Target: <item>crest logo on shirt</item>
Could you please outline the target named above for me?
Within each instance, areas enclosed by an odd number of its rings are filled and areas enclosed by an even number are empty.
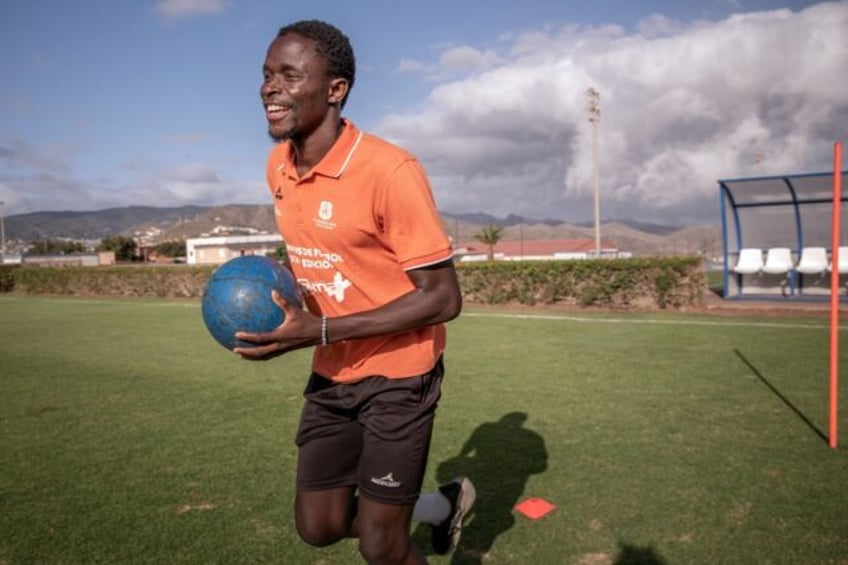
[[[318,215],[320,219],[324,221],[328,221],[332,218],[333,210],[333,206],[332,202],[326,201],[322,201],[319,208]]]
[[[333,216],[333,203],[325,200],[320,202],[319,209],[318,208],[317,218],[313,219],[315,226],[325,229],[332,230],[336,227],[336,224],[331,221]]]

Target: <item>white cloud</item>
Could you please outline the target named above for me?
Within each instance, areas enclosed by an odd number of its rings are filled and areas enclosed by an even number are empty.
[[[586,88],[593,86],[601,92],[601,216],[672,222],[718,221],[717,178],[826,170],[832,166],[832,141],[848,139],[848,97],[841,78],[848,64],[848,1],[821,3],[799,12],[780,10],[735,15],[722,21],[677,22],[657,15],[644,19],[634,32],[614,25],[594,27],[570,25],[499,37],[498,48],[445,45],[431,62],[404,60],[397,71],[418,73],[437,81],[425,102],[406,112],[385,116],[374,131],[417,153],[429,172],[440,209],[450,212],[484,211],[500,215],[512,213],[533,217],[585,221],[592,219],[592,130],[588,121]],[[73,143],[42,145],[20,138],[0,138],[0,197],[8,214],[48,209],[96,209],[113,206],[242,203],[267,203],[267,190],[255,167],[238,179],[225,162],[196,162],[192,145],[216,140],[217,135],[185,129],[158,138],[174,145],[167,158],[171,164],[184,155],[183,165],[169,168],[148,159],[129,159],[133,166],[91,172],[74,163],[74,157],[91,150]],[[225,2],[175,1],[155,4],[164,16],[178,17],[224,10]],[[26,100],[4,96],[0,101],[14,115],[33,111]]]
[[[216,171],[211,167],[202,163],[192,163],[173,168],[166,172],[169,177],[177,182],[189,184],[217,184],[221,182]]]
[[[155,6],[155,10],[158,15],[166,19],[177,19],[203,15],[215,14],[223,12],[226,7],[226,0],[157,0]]]
[[[448,49],[443,52],[440,57],[440,66],[451,71],[474,72],[490,68],[500,62],[500,57],[494,50],[478,50],[468,46],[460,46]]]
[[[479,50],[472,47],[463,45],[446,47],[442,50],[437,64],[427,64],[420,61],[408,59],[402,59],[395,71],[402,73],[413,73],[420,74],[433,81],[443,81],[460,76],[476,73],[495,67],[504,61],[496,51],[491,49]]]
[[[408,59],[402,59],[397,68],[397,72],[406,73],[413,73],[425,71],[428,68],[425,64],[419,61]]]
[[[243,203],[266,204],[268,193],[263,178],[258,177],[249,181],[231,179],[216,166],[208,163],[195,162],[153,171],[133,181],[132,197],[152,205],[174,206],[188,204],[210,204]]]
[[[735,15],[723,21],[683,24],[655,16],[644,21],[635,34],[614,26],[591,28],[569,26],[515,37],[502,56],[469,49],[445,51],[441,63],[457,70],[467,61],[466,77],[434,87],[425,105],[414,113],[386,116],[376,131],[418,154],[430,173],[440,208],[449,211],[487,211],[498,214],[517,213],[539,218],[588,219],[592,192],[591,126],[588,122],[586,89],[591,85],[601,91],[601,175],[603,216],[625,216],[648,220],[717,221],[717,178],[827,170],[832,164],[831,145],[836,136],[845,137],[848,124],[848,97],[840,79],[848,65],[848,1],[822,3],[798,12],[779,10]]]
[[[0,169],[0,200],[5,202],[3,210],[7,215],[40,210],[92,210],[133,205],[176,206],[191,204],[267,204],[267,188],[262,177],[253,177],[249,180],[229,178],[213,165],[195,162],[169,168],[139,167],[122,167],[117,177],[120,181],[108,177],[95,180],[79,178],[65,167],[56,166],[51,169],[41,166],[30,167],[28,162],[19,161],[13,175]],[[43,158],[35,152],[27,158],[33,163],[40,164]],[[10,155],[0,152],[0,163]]]
[[[640,21],[637,27],[639,34],[645,37],[655,37],[672,35],[681,32],[683,28],[680,23],[670,19],[660,14],[654,14]]]
[[[0,165],[4,165],[11,170],[34,171],[44,171],[50,173],[64,173],[70,170],[66,158],[75,151],[66,146],[52,145],[44,149],[40,150],[33,146],[26,140],[17,137],[13,137],[3,141],[0,147]]]

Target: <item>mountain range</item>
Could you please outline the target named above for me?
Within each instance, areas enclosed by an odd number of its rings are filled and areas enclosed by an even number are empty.
[[[9,216],[4,219],[6,240],[31,242],[46,239],[67,238],[81,240],[94,240],[116,235],[133,236],[157,231],[156,239],[162,241],[195,237],[208,233],[219,226],[250,228],[266,232],[275,232],[273,209],[268,205],[227,205],[223,206],[198,206],[164,207],[134,206],[93,211],[60,211],[38,212]],[[630,220],[606,220],[600,225],[601,240],[636,255],[664,255],[702,253],[711,257],[721,251],[721,234],[718,226],[706,225],[684,227],[643,223]],[[501,227],[503,240],[595,239],[594,223],[573,224],[551,219],[539,220],[513,215],[501,218],[484,213],[455,214],[441,213],[445,228],[456,242],[472,242],[482,228],[491,225]]]

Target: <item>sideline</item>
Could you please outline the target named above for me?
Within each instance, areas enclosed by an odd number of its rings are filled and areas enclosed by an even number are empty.
[[[584,323],[599,323],[644,325],[677,325],[688,326],[695,325],[721,327],[752,327],[798,329],[815,329],[819,330],[829,328],[829,323],[810,323],[806,324],[767,322],[739,322],[716,320],[672,320],[633,318],[626,319],[622,318],[588,317],[568,315],[533,314],[517,314],[482,312],[463,312],[459,317],[497,318],[579,322]],[[848,326],[839,325],[839,330],[848,329]]]
[[[460,317],[504,319],[517,319],[570,322],[645,325],[662,325],[728,327],[756,327],[800,330],[805,329],[829,329],[829,323],[816,320],[806,324],[769,322],[712,320],[678,320],[647,318],[608,318],[601,314],[589,316],[484,312],[461,312]],[[177,299],[149,297],[105,298],[93,298],[78,296],[45,296],[41,295],[13,296],[0,296],[0,302],[6,301],[11,302],[22,300],[37,300],[47,302],[73,302],[77,304],[97,305],[145,306],[188,307],[200,310],[200,298]],[[840,324],[839,331],[848,330],[848,325]]]
[[[155,305],[200,308],[200,298],[170,298],[146,296],[142,297],[129,297],[97,298],[73,295],[64,296],[52,295],[0,295],[0,301],[14,302],[28,300],[36,300],[44,302],[67,303],[83,304],[96,306],[101,305],[131,305],[142,306]]]

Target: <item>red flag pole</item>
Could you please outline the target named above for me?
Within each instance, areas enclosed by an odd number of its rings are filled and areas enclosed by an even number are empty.
[[[829,435],[829,445],[832,449],[837,447],[838,390],[838,352],[839,342],[838,338],[839,322],[839,260],[841,205],[842,155],[842,143],[837,141],[834,145],[834,161],[832,225],[831,292],[830,325],[830,342]]]

